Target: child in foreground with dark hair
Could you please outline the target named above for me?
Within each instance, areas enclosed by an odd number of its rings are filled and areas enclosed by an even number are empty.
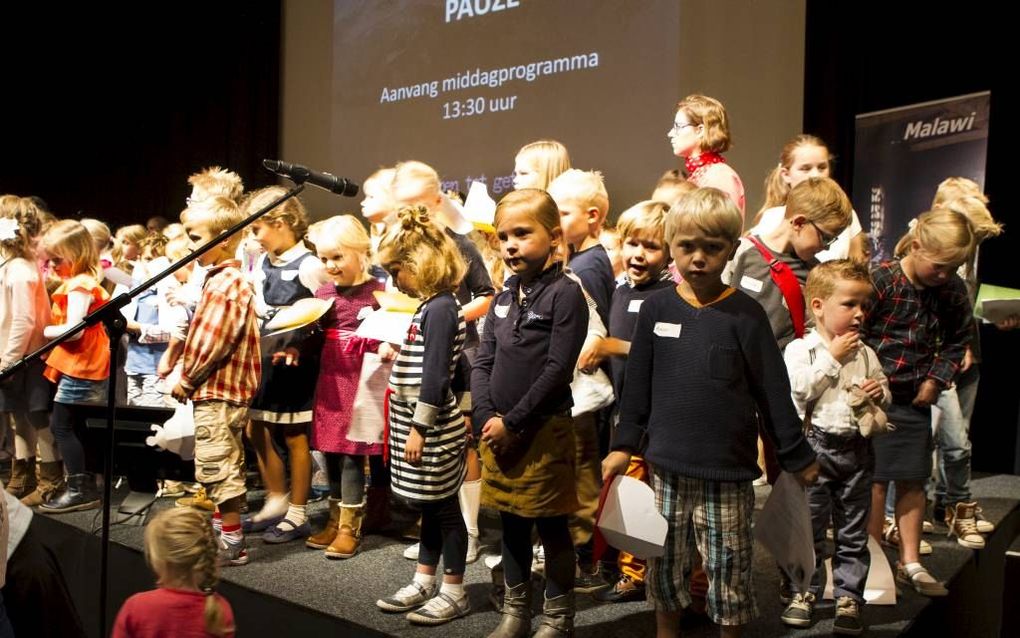
[[[626,471],[632,455],[642,452],[651,469],[657,507],[668,523],[665,556],[648,560],[647,592],[656,609],[657,634],[661,637],[678,635],[681,610],[691,604],[683,568],[689,554],[689,537],[694,539],[708,575],[707,611],[724,636],[736,636],[756,615],[752,569],[751,521],[754,502],[752,482],[758,475],[756,439],[760,412],[766,433],[774,439],[781,465],[806,486],[818,477],[818,464],[805,438],[784,376],[782,358],[764,311],[752,298],[721,283],[721,273],[737,247],[742,221],[739,210],[728,196],[715,188],[699,188],[680,199],[665,219],[665,238],[683,281],[677,286],[655,292],[643,301],[631,341],[619,423],[612,451],[602,463],[605,482]]]

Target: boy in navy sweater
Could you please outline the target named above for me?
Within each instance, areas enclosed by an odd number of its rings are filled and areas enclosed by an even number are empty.
[[[642,302],[630,347],[619,423],[612,451],[603,462],[604,481],[624,472],[633,454],[641,453],[650,465],[657,506],[669,524],[664,557],[650,559],[646,590],[656,609],[658,636],[678,635],[680,611],[691,603],[683,573],[690,528],[709,578],[708,613],[724,636],[735,636],[757,615],[753,593],[751,521],[754,503],[753,480],[758,477],[756,413],[760,413],[767,433],[774,440],[781,465],[806,485],[815,482],[819,470],[791,398],[784,363],[764,311],[752,298],[721,283],[721,273],[735,250],[742,227],[741,215],[728,196],[716,189],[702,187],[680,199],[666,218],[665,238],[683,282],[676,287],[657,291]]]

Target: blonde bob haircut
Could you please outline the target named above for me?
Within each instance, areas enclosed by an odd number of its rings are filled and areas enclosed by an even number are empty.
[[[803,216],[810,222],[818,224],[832,224],[843,230],[850,224],[852,217],[852,206],[849,199],[839,185],[833,180],[827,177],[811,177],[801,182],[790,191],[786,203],[785,219],[791,219],[796,216]]]
[[[297,196],[288,199],[268,212],[254,223],[269,223],[279,221],[291,231],[297,241],[301,241],[306,235],[308,231],[309,219],[304,205]],[[243,214],[245,217],[249,216],[287,193],[287,189],[281,186],[269,186],[252,192],[246,197],[242,205]]]
[[[5,259],[15,257],[28,259],[33,255],[32,240],[42,232],[44,219],[39,208],[31,198],[8,194],[0,196],[0,219],[13,219],[17,224],[14,237],[9,239],[0,239],[0,254]]]
[[[43,251],[48,255],[58,257],[69,263],[73,275],[86,274],[98,279],[100,275],[99,253],[94,238],[83,223],[73,220],[61,220],[50,226],[41,238],[40,245]]]
[[[932,209],[937,208],[946,202],[961,197],[970,196],[978,198],[983,203],[987,205],[989,201],[988,197],[982,192],[980,185],[976,182],[970,179],[962,177],[948,177],[939,184],[932,205]]]
[[[675,236],[680,233],[696,229],[711,237],[722,238],[735,244],[741,236],[743,225],[742,215],[730,196],[718,189],[709,187],[701,187],[684,195],[672,206],[666,216],[664,235],[667,244],[671,245]]]
[[[664,241],[664,230],[665,220],[670,208],[668,204],[660,201],[647,200],[638,203],[629,208],[621,214],[617,221],[616,226],[621,242],[631,237],[654,235],[660,242]]]
[[[683,112],[690,124],[703,126],[704,134],[699,145],[702,152],[709,151],[719,153],[726,152],[731,146],[731,140],[727,113],[722,104],[716,99],[700,94],[693,94],[686,97],[677,104],[677,112]]]
[[[357,255],[362,271],[367,273],[371,262],[370,257],[371,244],[369,236],[361,222],[352,215],[346,214],[332,217],[312,224],[308,230],[308,239],[315,245],[317,250],[328,250],[332,249],[349,251]]]
[[[936,263],[947,264],[959,264],[970,263],[976,247],[976,240],[972,225],[966,215],[946,208],[938,208],[921,214],[914,221],[906,234],[900,239],[895,248],[895,256],[901,257],[909,255],[913,249],[913,242],[916,241],[924,255]]]
[[[203,513],[190,508],[170,508],[157,513],[146,527],[144,535],[146,560],[157,576],[160,586],[200,590],[205,594],[203,614],[206,632],[214,636],[223,636],[235,628],[226,626],[226,622],[220,602],[213,593],[218,581],[217,558],[218,544],[211,525]]]
[[[206,196],[202,199],[213,197],[225,197],[237,202],[241,199],[243,191],[243,181],[237,173],[217,166],[212,166],[190,176],[187,181],[194,189]]]
[[[558,176],[546,187],[554,199],[575,202],[585,209],[595,208],[599,214],[599,223],[603,223],[609,211],[609,199],[602,174],[598,171],[584,171],[577,169],[568,169]]]
[[[525,145],[518,151],[516,159],[530,162],[536,169],[541,183],[540,188],[545,189],[558,176],[571,168],[569,153],[563,144],[554,140],[539,140]]]
[[[454,242],[442,229],[430,220],[428,209],[422,206],[401,208],[397,213],[398,220],[383,238],[378,249],[377,260],[382,265],[397,263],[403,271],[408,271],[414,282],[414,293],[421,299],[428,299],[440,293],[456,291],[467,270],[465,262]]]
[[[419,161],[412,160],[399,163],[395,166],[391,187],[391,194],[398,203],[407,199],[407,193],[415,183],[420,186],[420,191],[412,191],[430,199],[440,198],[441,192],[441,183],[437,171],[429,165]]]
[[[873,288],[873,283],[867,265],[847,259],[842,259],[820,263],[810,270],[805,286],[804,294],[807,300],[817,299],[826,300],[834,293],[838,283],[846,281],[862,283]]]
[[[498,229],[505,217],[510,214],[523,213],[528,215],[551,235],[556,237],[560,232],[560,216],[558,207],[550,194],[544,190],[531,188],[512,191],[502,198],[496,208],[494,218],[494,226]]]

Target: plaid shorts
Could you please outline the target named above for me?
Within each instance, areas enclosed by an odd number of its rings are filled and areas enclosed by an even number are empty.
[[[690,478],[652,467],[652,483],[659,512],[666,518],[668,527],[663,557],[649,559],[646,583],[649,598],[657,610],[677,611],[691,604],[687,580],[694,550],[701,554],[708,580],[707,610],[713,621],[721,625],[741,625],[749,623],[758,613],[753,591],[751,518],[754,506],[754,492],[751,482],[722,482]]]

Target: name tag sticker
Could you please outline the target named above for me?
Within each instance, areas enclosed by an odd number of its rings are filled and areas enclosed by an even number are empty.
[[[763,285],[763,281],[744,275],[740,281],[740,286],[743,288],[751,291],[757,293],[761,292]]]
[[[509,304],[505,305],[496,305],[494,311],[496,317],[501,318],[505,318],[508,316],[510,305]]]
[[[656,322],[653,329],[654,334],[661,337],[679,338],[681,331],[681,324],[668,323],[664,322]]]
[[[635,299],[631,300],[628,306],[628,312],[633,313],[638,313],[643,301],[642,299]]]

